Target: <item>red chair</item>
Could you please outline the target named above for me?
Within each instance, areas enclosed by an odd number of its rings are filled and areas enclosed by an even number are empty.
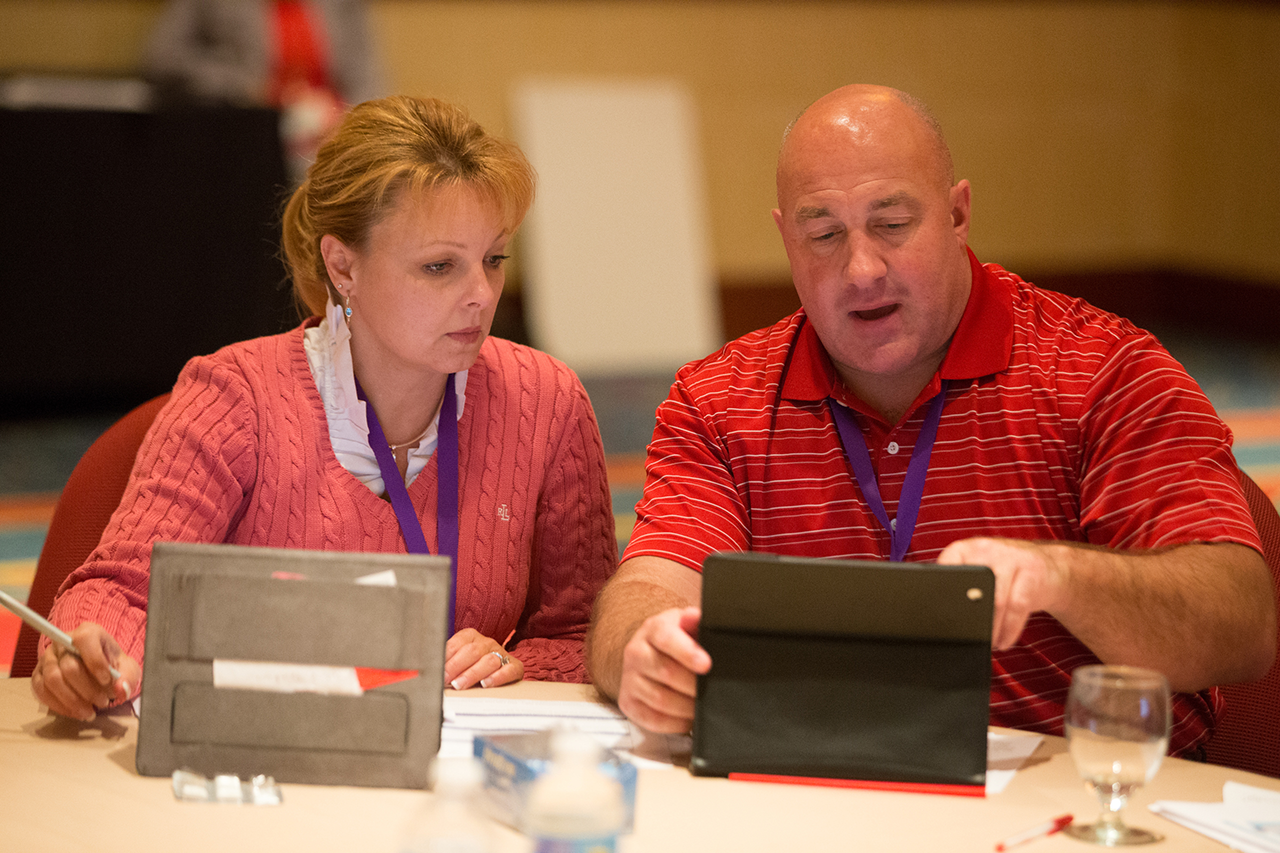
[[[1258,681],[1221,686],[1227,708],[1206,751],[1206,759],[1212,763],[1280,778],[1280,643],[1278,643],[1278,659],[1266,676]],[[1264,557],[1271,572],[1276,596],[1280,600],[1280,516],[1274,503],[1248,475],[1241,473],[1242,485],[1263,545]]]
[[[83,564],[98,543],[111,515],[119,504],[141,442],[157,414],[169,397],[168,392],[138,406],[115,423],[92,444],[77,463],[59,497],[36,568],[27,604],[42,615],[47,616],[57,592],[67,575]],[[20,629],[10,670],[10,677],[30,677],[36,664],[39,634],[24,623]]]

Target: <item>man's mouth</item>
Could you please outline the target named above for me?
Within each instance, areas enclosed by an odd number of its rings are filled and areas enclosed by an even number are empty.
[[[878,320],[888,316],[898,308],[898,303],[893,303],[888,305],[873,309],[853,312],[860,320],[871,321]]]

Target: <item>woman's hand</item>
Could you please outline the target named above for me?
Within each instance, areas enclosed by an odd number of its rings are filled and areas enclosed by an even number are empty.
[[[448,685],[460,691],[478,684],[484,688],[497,686],[522,680],[525,666],[519,660],[511,656],[495,641],[470,628],[466,628],[453,635],[446,643],[445,680]]]
[[[141,668],[138,662],[123,653],[117,641],[98,624],[87,622],[81,624],[71,632],[79,657],[53,642],[40,657],[32,674],[31,685],[36,698],[54,713],[84,721],[93,721],[97,711],[128,700],[141,679]],[[120,673],[120,679],[114,679],[109,671],[114,666]]]

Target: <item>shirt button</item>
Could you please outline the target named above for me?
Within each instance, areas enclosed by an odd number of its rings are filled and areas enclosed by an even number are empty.
[[[896,517],[890,520],[890,529],[892,532],[896,532]]]
[[[896,441],[891,441],[887,446],[887,452],[892,455],[896,455],[899,451],[900,447]]]

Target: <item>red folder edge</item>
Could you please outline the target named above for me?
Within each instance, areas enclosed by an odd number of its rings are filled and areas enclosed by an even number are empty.
[[[986,793],[985,785],[901,782],[794,776],[734,772],[727,775],[730,780],[829,787],[895,791],[897,792],[939,794],[976,797],[985,797]]]
[[[389,670],[361,667],[355,667],[358,681],[362,690],[368,691],[383,686],[415,678],[420,674],[418,670]]]

